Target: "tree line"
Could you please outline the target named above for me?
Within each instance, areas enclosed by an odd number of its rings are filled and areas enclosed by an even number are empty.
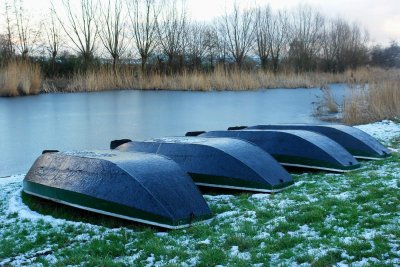
[[[34,23],[24,6],[23,0],[3,0],[2,16],[3,20],[0,32],[0,61],[5,62],[15,57],[36,59],[46,63],[48,74],[59,74],[60,69],[69,67],[71,72],[85,70],[94,64],[110,64],[115,71],[121,65],[138,66],[143,73],[156,72],[169,74],[187,71],[211,71],[217,66],[250,70],[261,69],[274,72],[283,71],[306,72],[312,71],[341,72],[370,63],[382,66],[399,67],[399,48],[395,42],[388,48],[376,47],[368,49],[368,34],[359,24],[350,22],[342,18],[328,18],[310,6],[300,5],[292,10],[274,10],[269,6],[259,6],[251,8],[242,8],[236,1],[229,11],[210,22],[198,22],[191,19],[183,1],[173,0],[78,0],[60,0],[52,3],[43,20]]]

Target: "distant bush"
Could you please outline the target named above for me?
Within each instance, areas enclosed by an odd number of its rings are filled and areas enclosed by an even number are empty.
[[[396,42],[392,42],[390,46],[385,48],[383,48],[380,46],[376,46],[372,49],[371,54],[371,64],[382,67],[389,68],[400,68],[400,47]]]

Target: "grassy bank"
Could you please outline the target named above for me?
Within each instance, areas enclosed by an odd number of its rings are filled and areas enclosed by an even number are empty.
[[[206,199],[215,216],[210,223],[195,225],[188,229],[163,232],[159,230],[97,216],[88,216],[84,213],[57,205],[48,205],[27,196],[21,196],[21,184],[22,176],[1,180],[0,203],[0,264],[59,266],[71,265],[100,266],[211,266],[219,264],[227,266],[275,266],[282,265],[329,266],[337,264],[351,264],[355,266],[392,266],[400,264],[400,241],[399,221],[400,209],[399,154],[395,152],[393,157],[383,161],[364,161],[361,170],[345,174],[309,173],[293,175],[296,183],[292,188],[274,195],[242,193],[206,195]],[[380,123],[368,129],[378,129],[383,136],[390,133],[395,137],[388,143],[393,148],[400,144],[400,127],[393,124]]]
[[[0,68],[0,96],[12,96],[27,95],[38,94],[41,90],[42,74],[39,65],[28,61],[15,60],[10,62],[6,65]]]

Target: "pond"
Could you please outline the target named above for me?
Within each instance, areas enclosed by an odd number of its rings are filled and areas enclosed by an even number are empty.
[[[0,177],[26,172],[43,149],[72,150],[99,149],[108,149],[110,140],[123,138],[136,139],[169,136],[184,135],[186,131],[199,130],[221,130],[230,126],[275,123],[322,123],[313,115],[314,103],[323,95],[317,87],[312,89],[277,89],[237,92],[227,91],[221,92],[147,91],[128,90],[93,93],[45,94],[34,96],[11,98],[0,98]],[[342,103],[345,92],[345,85],[331,85],[337,102]]]

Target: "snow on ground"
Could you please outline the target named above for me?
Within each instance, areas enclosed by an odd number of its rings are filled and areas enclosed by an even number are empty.
[[[101,239],[110,234],[118,234],[121,228],[107,229],[103,227],[87,223],[77,222],[60,219],[47,215],[43,215],[31,210],[23,202],[21,196],[22,186],[22,182],[25,175],[23,174],[0,179],[0,226],[0,241],[6,241],[14,237],[9,237],[9,231],[16,227],[19,229],[31,234],[23,237],[31,242],[35,242],[38,237],[36,231],[37,226],[48,225],[53,232],[62,232],[66,226],[72,226],[76,229],[81,229],[86,233],[78,235],[72,235],[70,238],[70,247],[79,245],[90,240]],[[3,259],[0,256],[0,266],[17,266],[32,265],[33,261],[39,256],[43,255],[49,263],[55,264],[58,260],[51,254],[48,255],[49,252],[53,253],[53,247],[49,247],[46,243],[43,247],[39,246],[20,255],[14,257]],[[127,232],[135,233],[137,232],[127,229]],[[55,244],[57,248],[59,244]]]
[[[324,217],[322,226],[316,227],[311,221],[292,225],[289,219],[301,215],[300,210],[310,205],[318,206],[322,200],[327,199],[344,207],[352,205],[356,197],[368,197],[369,193],[362,188],[354,188],[351,180],[345,178],[340,174],[327,174],[321,177],[308,173],[296,175],[296,184],[285,192],[273,195],[263,194],[253,194],[243,198],[239,195],[206,195],[205,199],[216,212],[214,218],[206,226],[212,230],[210,235],[195,237],[188,229],[175,232],[156,232],[148,237],[146,231],[141,232],[126,228],[110,229],[87,223],[75,222],[40,214],[29,209],[22,201],[21,194],[23,174],[0,179],[0,228],[0,240],[8,242],[16,236],[10,235],[10,231],[20,232],[26,230],[27,234],[23,238],[21,242],[34,242],[42,232],[43,226],[49,225],[51,233],[64,233],[66,228],[71,226],[76,230],[67,235],[70,242],[66,245],[48,242],[34,247],[14,256],[0,260],[0,266],[9,264],[17,266],[34,264],[36,259],[41,258],[51,265],[63,260],[63,252],[78,250],[83,246],[95,240],[109,240],[111,235],[126,240],[124,254],[113,258],[114,262],[130,265],[159,266],[184,262],[186,266],[195,266],[202,260],[202,249],[208,248],[218,249],[237,233],[250,230],[250,234],[239,234],[230,242],[225,254],[233,261],[255,262],[255,266],[263,266],[262,262],[267,258],[270,265],[298,265],[297,257],[310,257],[314,259],[339,255],[341,260],[335,266],[367,266],[373,263],[400,266],[400,242],[394,232],[400,224],[398,208],[395,213],[380,211],[382,204],[376,203],[353,205],[359,215],[367,208],[368,219],[360,215],[356,225],[347,226],[351,219],[343,212],[329,214]],[[380,189],[384,188],[399,189],[400,168],[398,162],[391,162],[381,165],[374,165],[370,162],[363,162],[363,168],[357,176],[362,177],[364,185]],[[400,136],[400,125],[389,121],[384,121],[357,127],[385,143],[394,138]],[[389,250],[379,259],[374,256],[358,257],[351,252],[362,245],[373,253],[379,239],[387,239]],[[180,249],[185,252],[171,254],[166,252],[160,255],[157,251],[161,249],[155,245],[152,251],[147,251],[142,245],[155,239],[169,250]],[[385,220],[385,225],[376,228],[361,227],[361,223],[367,219],[376,220]],[[276,248],[272,253],[269,249],[273,244],[281,242],[284,249]],[[388,198],[384,204],[390,206],[393,200]],[[246,242],[253,242],[250,248],[246,248]],[[333,231],[334,236],[329,238],[329,231]],[[285,251],[284,246],[290,247],[290,252]],[[140,241],[142,235],[146,236],[145,241]],[[318,219],[319,214],[310,214]],[[289,242],[298,242],[291,247]],[[183,258],[186,252],[191,257]],[[310,266],[306,262],[302,266]]]
[[[400,128],[399,124],[392,122],[394,121],[392,121],[386,120],[369,124],[368,124],[356,126],[355,127],[369,134],[377,139],[382,142],[386,143],[390,140],[396,137],[400,137]]]

